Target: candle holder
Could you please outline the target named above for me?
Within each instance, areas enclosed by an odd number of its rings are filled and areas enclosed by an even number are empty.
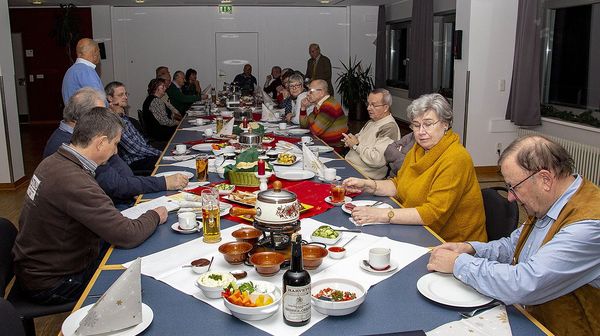
[[[255,172],[255,176],[259,179],[260,183],[259,188],[260,191],[268,190],[267,181],[272,175],[272,172],[270,172],[266,171],[264,175],[259,175],[258,172]]]

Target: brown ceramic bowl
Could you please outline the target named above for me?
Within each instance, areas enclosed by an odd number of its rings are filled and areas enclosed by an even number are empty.
[[[241,264],[246,260],[248,252],[252,251],[253,245],[246,242],[239,242],[231,242],[225,243],[219,246],[219,252],[223,254],[226,261],[233,265]]]
[[[237,230],[232,233],[232,235],[237,241],[246,242],[251,243],[249,244],[255,245],[262,234],[262,231],[259,230],[252,227],[245,227],[247,228],[242,228]]]
[[[255,253],[250,257],[250,261],[255,267],[257,273],[263,276],[270,276],[274,275],[278,273],[280,269],[280,265],[285,261],[285,257],[281,254],[276,252],[261,252]]]
[[[326,249],[320,246],[314,245],[303,245],[302,248],[303,264],[304,268],[310,270],[318,268],[322,263],[324,256],[325,258],[328,254]]]

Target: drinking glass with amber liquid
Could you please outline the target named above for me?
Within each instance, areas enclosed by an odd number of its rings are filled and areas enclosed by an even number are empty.
[[[203,241],[206,243],[215,243],[221,241],[220,216],[219,195],[217,189],[206,189],[201,192],[202,206],[202,215],[203,237]]]
[[[344,202],[345,198],[345,194],[346,190],[342,183],[339,181],[334,181],[331,185],[331,202],[334,203],[340,203]]]
[[[200,155],[196,157],[196,176],[198,181],[207,181],[208,171],[208,156],[206,155]]]
[[[218,133],[220,132],[224,125],[224,121],[222,117],[218,117],[214,120],[216,120],[216,132]]]

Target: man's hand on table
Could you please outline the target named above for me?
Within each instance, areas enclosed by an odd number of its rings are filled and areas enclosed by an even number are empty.
[[[453,270],[456,258],[463,253],[473,254],[476,252],[471,245],[467,243],[445,243],[432,249],[429,261],[426,268],[431,271],[436,271],[444,273],[453,273]]]
[[[168,215],[168,211],[167,211],[166,207],[162,206],[155,208],[152,210],[154,211],[158,214],[160,219],[159,221],[159,225],[165,223]]]
[[[189,181],[187,177],[182,174],[177,173],[177,174],[170,175],[165,177],[167,190],[180,190],[186,187],[187,186]]]

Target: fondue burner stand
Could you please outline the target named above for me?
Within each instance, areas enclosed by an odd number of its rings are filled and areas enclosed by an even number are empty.
[[[288,267],[291,256],[291,249],[290,238],[292,234],[300,230],[300,219],[294,222],[283,224],[266,224],[255,220],[253,225],[257,229],[263,231],[263,236],[258,241],[255,250],[256,252],[265,251],[275,251],[283,254],[286,260],[282,265],[282,268]]]

